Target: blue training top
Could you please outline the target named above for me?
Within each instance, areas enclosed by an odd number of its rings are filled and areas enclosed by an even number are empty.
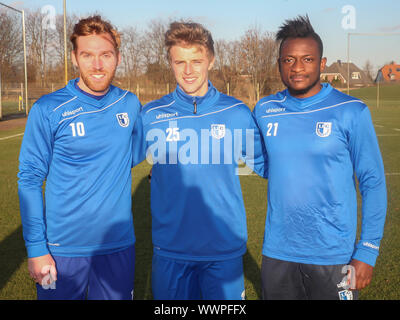
[[[320,265],[347,264],[353,258],[374,266],[383,232],[387,205],[385,177],[383,163],[369,110],[363,102],[340,92],[328,84],[324,84],[319,93],[309,98],[299,99],[292,97],[287,90],[265,97],[258,102],[253,112],[262,131],[268,155],[268,209],[262,254],[270,257],[295,262]],[[355,247],[357,223],[357,205],[356,176],[359,182],[359,187],[362,198],[362,219],[360,239]]]
[[[208,91],[204,97],[195,97],[185,94],[178,86],[174,92],[144,106],[141,113],[144,136],[140,161],[144,158],[146,150],[153,161],[151,188],[152,234],[155,254],[177,259],[204,261],[225,260],[243,255],[246,250],[247,232],[245,211],[238,174],[246,174],[246,168],[237,168],[241,158],[260,175],[264,175],[264,164],[263,145],[259,131],[249,109],[243,102],[218,92],[209,81]]]
[[[132,133],[141,107],[136,95],[112,86],[104,97],[98,100],[84,94],[74,86],[75,79],[69,82],[66,87],[40,98],[33,106],[29,114],[19,158],[18,186],[23,233],[29,257],[36,257],[50,253],[61,256],[89,256],[110,253],[134,244],[135,240],[131,208]],[[42,187],[45,180],[45,203],[43,203]]]

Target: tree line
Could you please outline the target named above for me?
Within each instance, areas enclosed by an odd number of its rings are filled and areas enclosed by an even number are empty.
[[[260,95],[266,95],[282,88],[276,63],[278,52],[278,48],[272,32],[264,31],[256,26],[248,28],[243,35],[239,35],[237,40],[230,41],[221,39],[215,40],[215,50],[216,60],[213,69],[210,74],[210,79],[219,90],[240,97],[245,97],[253,101]],[[122,62],[117,72],[115,81],[117,85],[133,91],[139,86],[153,89],[156,93],[163,90],[167,86],[173,89],[175,85],[175,81],[169,67],[164,46],[164,36],[170,21],[164,20],[151,20],[143,30],[135,26],[130,26],[120,29],[122,40],[121,50]],[[64,83],[64,27],[62,15],[56,15],[54,19],[49,22],[48,17],[39,9],[35,11],[29,10],[25,11],[28,80],[29,85],[49,88],[52,83]],[[3,82],[18,83],[23,81],[23,51],[21,17],[7,10],[0,10],[0,59],[1,75]],[[68,15],[66,19],[67,32],[68,78],[72,79],[78,75],[70,61],[70,54],[72,47],[69,38],[74,25],[80,19],[75,15]]]

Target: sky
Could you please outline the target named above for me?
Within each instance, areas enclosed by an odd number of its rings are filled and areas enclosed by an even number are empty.
[[[99,13],[114,24],[118,28],[132,26],[143,31],[147,30],[150,23],[155,20],[188,19],[201,23],[212,32],[214,40],[239,40],[249,28],[256,27],[263,31],[276,32],[281,24],[286,20],[307,13],[315,30],[321,37],[324,44],[324,55],[328,60],[328,65],[338,60],[347,61],[347,39],[350,32],[350,60],[362,68],[368,59],[373,66],[375,71],[390,61],[394,61],[400,64],[400,0],[337,0],[333,1],[321,0],[204,0],[200,1],[184,0],[66,0],[67,13],[83,17],[95,12]],[[56,14],[63,14],[63,0],[16,0],[12,1],[0,0],[2,2],[20,9],[42,10],[46,6],[51,6]],[[371,35],[371,33],[390,33],[384,36]]]

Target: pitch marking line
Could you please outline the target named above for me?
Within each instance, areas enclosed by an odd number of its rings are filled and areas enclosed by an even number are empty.
[[[399,173],[395,172],[396,173],[385,173],[386,176],[398,176],[400,175],[400,171]],[[259,176],[255,173],[253,172],[250,174],[248,175],[255,176]]]
[[[24,135],[24,133],[19,133],[21,134],[18,134],[6,137],[0,138],[0,141],[9,139],[20,136]]]

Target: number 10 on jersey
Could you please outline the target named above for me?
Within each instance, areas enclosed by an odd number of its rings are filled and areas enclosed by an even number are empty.
[[[85,135],[85,131],[84,124],[82,122],[79,122],[75,123],[71,123],[70,126],[72,129],[72,136],[74,137],[79,136],[83,136]]]

